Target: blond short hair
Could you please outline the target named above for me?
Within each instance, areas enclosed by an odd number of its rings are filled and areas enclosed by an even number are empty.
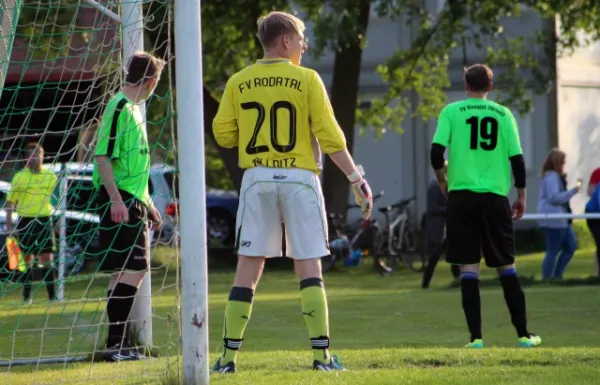
[[[282,35],[295,32],[299,34],[305,30],[304,22],[295,16],[285,12],[277,11],[273,11],[265,16],[261,16],[257,21],[258,27],[258,31],[257,35],[264,49],[271,48],[274,44],[276,39]]]

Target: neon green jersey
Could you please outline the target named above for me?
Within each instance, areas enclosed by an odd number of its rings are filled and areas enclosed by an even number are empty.
[[[110,158],[116,185],[118,189],[128,192],[145,204],[149,203],[149,196],[148,185],[150,169],[150,157],[147,137],[142,114],[138,105],[128,100],[122,91],[113,97],[109,102],[104,113],[98,130],[95,156],[105,156]],[[93,174],[94,185],[98,188],[103,184],[98,169],[98,162],[96,158]]]
[[[441,112],[433,142],[449,148],[448,161],[448,190],[468,190],[480,193],[493,193],[505,196],[509,193],[511,186],[511,170],[509,158],[522,153],[517,123],[511,111],[505,107],[489,100],[470,98],[465,100],[449,104]]]
[[[57,177],[52,171],[43,167],[39,172],[32,172],[30,168],[25,168],[15,174],[12,180],[7,196],[6,200],[16,205],[16,211],[19,216],[30,218],[51,216],[53,211],[51,200],[52,194],[57,184]]]

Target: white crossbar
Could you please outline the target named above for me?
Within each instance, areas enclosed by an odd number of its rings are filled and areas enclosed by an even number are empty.
[[[84,0],[85,2],[99,10],[102,13],[114,20],[122,24],[123,24],[122,18],[101,4],[94,0]]]

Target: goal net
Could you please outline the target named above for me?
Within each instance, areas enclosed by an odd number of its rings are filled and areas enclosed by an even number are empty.
[[[180,366],[179,275],[176,204],[178,197],[171,73],[173,1],[106,0],[0,0],[0,81],[3,85],[0,96],[0,268],[0,382],[8,384],[121,383],[160,383],[178,376]],[[131,338],[149,359],[132,362],[125,365],[102,363],[108,320],[106,313],[108,275],[98,272],[99,261],[105,257],[98,239],[99,221],[92,178],[94,150],[99,120],[110,98],[122,86],[127,58],[141,49],[165,60],[167,64],[155,93],[141,108],[146,114],[146,127],[151,156],[150,192],[154,203],[163,216],[164,227],[151,235],[151,273],[146,276],[136,296],[128,327]],[[13,183],[17,174],[27,168],[26,149],[30,142],[40,143],[44,150],[44,167],[57,177],[58,183],[51,193],[52,213],[48,218],[42,211],[32,216],[32,207],[24,207],[27,198],[44,191],[32,184],[44,182],[32,177]],[[44,259],[51,249],[55,250],[52,265]]]

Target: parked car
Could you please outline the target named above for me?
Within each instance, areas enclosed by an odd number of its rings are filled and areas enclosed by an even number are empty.
[[[162,163],[152,164],[150,172],[149,191],[155,206],[163,218],[164,226],[155,236],[156,240],[167,243],[171,242],[177,230],[177,224],[175,219],[178,206],[179,190],[178,185],[177,170],[174,166]],[[236,192],[214,189],[207,189],[206,194],[207,222],[207,234],[211,245],[217,244],[225,246],[233,246],[235,239],[235,220],[237,212],[239,198]],[[89,211],[89,204],[93,186],[92,182],[93,164],[72,162],[63,164],[50,164],[44,165],[59,175],[65,168],[68,182],[67,210],[84,211]]]
[[[217,189],[207,189],[206,194],[207,226],[207,233],[209,245],[214,246],[216,245],[228,247],[233,246],[235,239],[235,221],[239,202],[239,198],[237,192]],[[175,229],[174,217],[178,206],[179,194],[178,173],[175,167],[165,164],[156,164],[152,166],[150,178],[153,186],[153,200],[158,209],[165,207],[163,217],[167,217]]]

